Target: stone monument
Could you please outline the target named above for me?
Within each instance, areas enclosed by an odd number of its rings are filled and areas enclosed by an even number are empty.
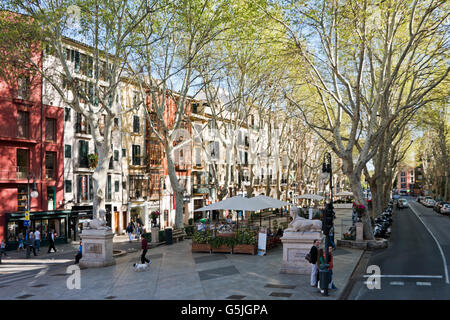
[[[79,263],[81,268],[96,267],[104,267],[114,265],[115,261],[113,257],[113,240],[114,234],[110,227],[106,226],[106,221],[103,219],[96,219],[83,223],[83,230],[81,234],[82,242],[82,258]],[[103,217],[105,213],[104,210],[100,210],[100,217]]]
[[[313,241],[316,239],[323,241],[321,232],[322,224],[321,220],[310,220],[302,218],[298,216],[299,209],[296,207],[291,208],[291,216],[293,220],[289,225],[290,227],[285,230],[281,239],[283,246],[283,261],[280,273],[297,274],[311,274],[311,265],[305,258],[306,255],[310,250],[313,245]]]
[[[159,242],[159,228],[155,227],[152,227],[151,230],[151,242],[156,244],[157,243]]]
[[[357,222],[355,223],[356,231],[356,241],[361,241],[365,240],[363,238],[363,223],[361,222]]]

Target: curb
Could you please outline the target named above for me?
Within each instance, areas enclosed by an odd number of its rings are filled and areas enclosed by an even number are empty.
[[[336,300],[347,300],[348,297],[354,285],[356,280],[355,276],[360,266],[363,259],[363,256],[367,261],[370,257],[372,253],[372,252],[368,250],[364,250],[354,268],[345,286],[341,292]],[[369,256],[366,258],[365,255]]]

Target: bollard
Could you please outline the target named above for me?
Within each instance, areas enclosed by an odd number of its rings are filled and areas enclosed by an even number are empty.
[[[324,292],[323,295],[326,296],[328,296],[329,276],[329,269],[328,271],[329,264],[321,264],[320,267],[319,273],[320,289],[325,291]]]

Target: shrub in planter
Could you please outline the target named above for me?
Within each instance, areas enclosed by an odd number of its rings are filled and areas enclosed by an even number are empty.
[[[199,232],[194,232],[193,237],[193,243],[206,244],[210,244],[212,238],[211,237],[211,231],[197,231]]]
[[[193,236],[195,230],[194,226],[186,226],[184,229],[187,236]]]
[[[148,233],[144,233],[143,232],[142,237],[146,239],[149,244],[151,241],[151,232],[146,232]]]

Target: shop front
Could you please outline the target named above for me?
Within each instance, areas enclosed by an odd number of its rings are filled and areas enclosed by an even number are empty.
[[[51,229],[56,233],[55,243],[67,243],[68,235],[68,222],[71,211],[55,211],[42,211],[30,212],[30,225],[27,230],[39,230],[41,237],[41,247],[48,245],[48,234]],[[17,239],[19,234],[25,235],[27,228],[25,225],[25,212],[12,212],[10,213],[6,213],[6,218],[5,231],[7,242],[7,250],[13,250],[17,249],[18,245]]]
[[[68,239],[71,239],[72,241],[76,241],[80,240],[80,236],[82,232],[83,228],[83,223],[87,221],[92,220],[93,218],[92,206],[73,206],[69,216]]]

